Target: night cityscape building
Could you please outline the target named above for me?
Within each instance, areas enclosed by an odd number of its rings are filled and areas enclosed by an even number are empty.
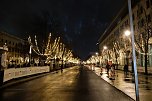
[[[109,26],[101,36],[98,41],[99,41],[99,53],[102,57],[102,63],[106,63],[107,60],[110,60],[114,62],[112,63],[119,64],[120,66],[124,66],[125,64],[132,65],[132,55],[131,40],[130,36],[126,36],[124,33],[126,32],[124,31],[130,30],[129,23],[129,18],[127,5],[125,5],[120,11],[114,19]],[[132,0],[132,4],[133,20],[134,27],[135,33],[135,46],[136,50],[137,62],[138,67],[144,67],[145,65],[145,55],[147,55],[147,66],[151,67],[152,65],[152,55],[151,57],[152,49],[152,44],[151,46],[152,40],[151,34],[152,26],[152,0]],[[109,48],[106,50],[104,50],[103,47],[106,46]],[[147,49],[146,47],[147,45]]]
[[[0,84],[1,94],[0,101],[14,101],[18,100],[25,101],[119,101],[152,101],[151,93],[152,91],[152,18],[152,0],[119,0],[124,2],[124,5],[118,0],[117,1],[109,0],[71,0],[59,1],[55,0],[31,1],[10,1],[4,0],[1,4],[0,14],[5,16],[0,16],[0,20],[4,23],[0,23]],[[88,54],[87,50],[90,52],[86,59],[83,55]],[[115,15],[116,9],[120,10],[116,16]],[[93,51],[94,46],[99,47]],[[97,36],[100,32],[102,37]],[[108,28],[103,32],[103,31],[106,26]],[[119,8],[119,5],[123,6]]]
[[[0,46],[3,47],[1,46],[6,45],[8,47],[7,56],[7,63],[8,67],[12,65],[16,66],[20,66],[24,64],[25,62],[26,57],[28,57],[29,45],[27,41],[19,38],[15,36],[9,34],[5,32],[0,32],[0,37],[1,35],[0,40]]]

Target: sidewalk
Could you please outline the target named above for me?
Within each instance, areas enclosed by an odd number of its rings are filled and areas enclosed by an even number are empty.
[[[102,75],[100,75],[100,71],[101,71],[99,67],[95,67],[95,71],[94,72],[103,79],[115,87],[122,91],[129,96],[134,99],[136,98],[135,93],[135,85],[132,78],[133,78],[131,73],[129,73],[129,75],[127,79],[124,78],[124,72],[120,70],[116,70],[115,75],[116,73],[115,80],[111,80],[109,79],[105,69],[103,69]],[[140,101],[152,101],[152,95],[151,97],[152,91],[152,75],[149,75],[147,76],[140,73],[139,75],[138,73],[139,87],[139,93]]]

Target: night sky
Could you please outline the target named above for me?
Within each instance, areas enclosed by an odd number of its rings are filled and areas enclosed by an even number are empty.
[[[96,52],[97,50],[97,46],[96,44],[99,38],[102,34],[107,26],[110,24],[111,20],[115,17],[119,10],[123,7],[127,0],[0,0],[0,30],[19,37],[23,39],[27,39],[30,34],[32,36],[37,35],[37,36],[39,40],[43,40],[45,41],[48,36],[49,31],[50,32],[55,36],[62,36],[64,41],[69,44],[69,46],[73,49],[75,53],[83,59],[84,59],[88,56],[90,52]]]

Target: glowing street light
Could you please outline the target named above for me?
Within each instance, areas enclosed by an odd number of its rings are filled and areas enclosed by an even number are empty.
[[[99,65],[100,63],[99,53],[97,52],[95,53],[96,57],[96,63],[97,65],[99,61]]]
[[[125,36],[130,36],[131,32],[128,30],[125,31]]]
[[[107,48],[107,46],[104,46],[103,49],[106,50]]]
[[[94,54],[98,55],[100,53],[97,52]]]

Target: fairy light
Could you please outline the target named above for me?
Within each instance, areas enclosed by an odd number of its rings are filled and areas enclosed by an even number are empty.
[[[65,45],[64,44],[60,42],[60,37],[56,38],[53,43],[51,40],[51,34],[50,32],[48,39],[46,47],[44,54],[41,53],[43,52],[40,52],[38,45],[37,38],[35,34],[34,44],[32,43],[31,38],[29,35],[28,41],[30,45],[32,50],[38,55],[45,56],[47,56],[46,62],[50,62],[50,59],[55,57],[57,58],[61,58],[65,61],[67,60],[74,63],[78,63],[79,60],[75,58],[73,58],[73,55],[71,50],[66,49]]]

